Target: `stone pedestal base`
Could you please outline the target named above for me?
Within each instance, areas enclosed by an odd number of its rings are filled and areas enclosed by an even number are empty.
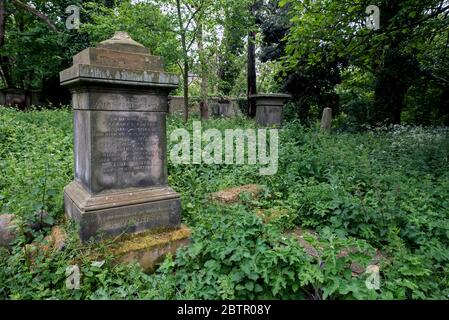
[[[124,240],[119,240],[112,248],[112,253],[116,258],[116,262],[123,263],[138,262],[145,272],[149,273],[154,272],[158,263],[162,262],[165,257],[168,253],[175,254],[178,248],[189,244],[191,233],[189,228],[183,225],[179,229],[171,230],[167,230],[149,231],[138,235],[126,236]]]
[[[74,181],[64,189],[64,198],[65,210],[68,216],[79,224],[80,228],[79,234],[81,241],[87,241],[92,237],[97,238],[103,236],[117,236],[123,233],[139,233],[151,229],[159,228],[172,229],[179,228],[180,224],[181,211],[180,198],[178,194],[168,187],[152,188],[132,188],[116,191],[111,191],[93,195],[88,192],[80,183]]]

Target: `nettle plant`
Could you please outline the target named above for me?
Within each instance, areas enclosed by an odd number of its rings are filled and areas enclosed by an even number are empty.
[[[340,298],[376,298],[379,294],[374,290],[369,290],[366,285],[366,277],[354,278],[349,267],[354,260],[366,264],[369,257],[364,251],[373,253],[374,249],[365,242],[336,237],[328,230],[323,234],[329,243],[315,242],[316,246],[323,246],[321,257],[317,259],[309,255],[294,237],[282,233],[280,228],[277,224],[267,225],[258,217],[241,205],[237,205],[229,208],[211,207],[206,210],[194,231],[192,246],[179,250],[176,259],[167,259],[159,271],[165,274],[172,274],[176,280],[177,288],[181,295],[196,299],[313,299]],[[344,257],[336,257],[347,247],[358,248],[358,252],[352,253]],[[220,216],[215,216],[218,211]]]
[[[449,220],[447,214],[449,203],[449,138],[447,130],[415,127],[386,127],[358,133],[323,133],[314,127],[307,129],[293,121],[285,125],[279,133],[279,166],[276,176],[259,176],[257,166],[241,165],[175,165],[169,162],[169,182],[182,197],[183,219],[193,230],[192,244],[166,260],[156,274],[144,275],[137,266],[114,265],[106,247],[82,247],[76,242],[75,231],[68,225],[69,242],[65,251],[38,255],[33,262],[25,254],[23,248],[29,241],[24,238],[18,240],[10,255],[0,251],[0,297],[7,299],[89,299],[94,298],[143,299],[203,298],[244,299],[264,298],[289,299],[447,299],[449,271]],[[14,213],[24,222],[37,211],[44,209],[55,223],[63,224],[62,189],[73,177],[72,113],[68,110],[19,112],[2,108],[0,114],[0,206],[1,213]],[[209,193],[249,183],[261,184],[264,188],[257,198],[242,195],[238,205],[231,206],[217,205],[210,201]],[[254,128],[254,123],[244,119],[212,119],[201,123],[205,129]],[[366,282],[370,276],[365,269],[379,250],[383,259],[378,263],[380,288],[368,289]],[[66,267],[78,263],[81,274],[81,287],[79,291],[66,289]],[[192,131],[193,121],[185,125],[180,118],[172,117],[168,121],[168,133],[182,126]],[[295,236],[295,231],[310,229],[315,233],[302,238],[319,253],[311,256],[309,248]],[[48,233],[47,227],[33,234],[33,241],[40,243]],[[92,265],[98,255],[103,253],[105,263]],[[350,267],[355,262],[362,273],[354,275]],[[269,220],[257,214],[262,210]]]

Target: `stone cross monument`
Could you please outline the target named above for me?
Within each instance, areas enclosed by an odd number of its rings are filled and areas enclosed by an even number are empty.
[[[61,85],[69,88],[72,94],[72,103],[74,110],[74,144],[75,180],[64,189],[64,200],[66,214],[80,225],[80,239],[84,241],[101,235],[116,236],[125,233],[137,233],[150,229],[171,229],[180,227],[180,197],[167,184],[166,117],[168,110],[168,93],[178,87],[178,77],[165,72],[162,58],[151,55],[148,49],[133,40],[124,32],[117,32],[112,38],[100,43],[96,48],[87,48],[73,57],[73,66],[60,73]]]

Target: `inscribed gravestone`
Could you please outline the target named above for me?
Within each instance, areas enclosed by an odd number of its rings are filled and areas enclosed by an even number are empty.
[[[135,233],[156,228],[177,228],[180,224],[180,197],[167,184],[166,119],[169,92],[178,86],[178,76],[164,72],[163,60],[159,57],[151,55],[149,50],[133,40],[125,32],[118,32],[112,38],[101,43],[95,48],[88,48],[73,57],[73,66],[60,74],[61,85],[68,87],[72,93],[72,103],[74,110],[74,134],[75,180],[64,189],[65,208],[67,215],[79,223],[81,240],[87,240],[102,233],[113,237],[124,232]]]

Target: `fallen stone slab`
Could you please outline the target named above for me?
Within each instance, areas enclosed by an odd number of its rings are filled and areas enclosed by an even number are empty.
[[[15,239],[17,237],[19,228],[15,220],[16,220],[16,216],[12,214],[1,214],[0,217],[0,247],[7,248],[5,249],[10,249],[12,243]]]
[[[297,239],[299,244],[303,247],[305,251],[308,255],[321,261],[322,249],[323,248],[316,248],[310,243],[305,239],[305,237],[310,236],[318,240],[318,236],[315,231],[311,230],[305,230],[301,228],[297,228],[291,232],[287,234],[290,235]]]
[[[64,250],[66,246],[67,239],[67,235],[65,231],[62,227],[58,226],[54,226],[50,234],[45,237],[42,242],[34,242],[30,244],[25,245],[24,249],[27,256],[30,261],[34,262],[35,257],[40,254],[46,255],[52,252],[56,252]]]
[[[165,258],[168,253],[175,254],[180,247],[188,245],[190,243],[191,231],[187,226],[183,225],[179,229],[160,231],[162,230],[154,230],[139,234],[128,236],[114,244],[111,249],[112,254],[117,257],[115,262],[122,263],[126,263],[137,262],[142,268],[144,272],[151,273],[155,271],[158,264]]]
[[[240,199],[240,195],[244,193],[249,193],[252,197],[256,197],[262,190],[262,186],[254,184],[245,185],[224,190],[217,192],[211,194],[211,199],[223,203],[228,204],[237,203]]]
[[[336,258],[343,258],[348,256],[349,254],[362,253],[358,248],[346,248],[342,250],[341,250],[339,254],[337,254]],[[379,265],[384,258],[380,250],[376,249],[376,253],[372,258],[369,264],[370,265]],[[353,273],[353,275],[359,275],[365,272],[365,269],[361,266],[354,262],[351,265],[351,269]]]
[[[64,229],[59,226],[56,226],[52,228],[51,236],[52,246],[53,250],[60,251],[64,250],[66,247],[67,239],[67,235]]]
[[[318,235],[315,231],[311,230],[304,230],[298,227],[294,230],[286,234],[292,236],[297,239],[299,244],[303,247],[306,253],[310,256],[316,259],[321,265],[322,261],[321,259],[323,250],[327,244],[320,242],[319,248],[317,245],[313,245],[308,241],[306,239],[307,236],[312,237],[319,242],[320,240]],[[357,263],[352,261],[348,266],[352,272],[352,277],[357,277],[365,273],[366,268]],[[362,253],[358,248],[343,248],[336,256],[337,259],[341,259],[347,257],[351,254]],[[375,254],[367,267],[378,266],[384,257],[381,252],[377,249]]]

